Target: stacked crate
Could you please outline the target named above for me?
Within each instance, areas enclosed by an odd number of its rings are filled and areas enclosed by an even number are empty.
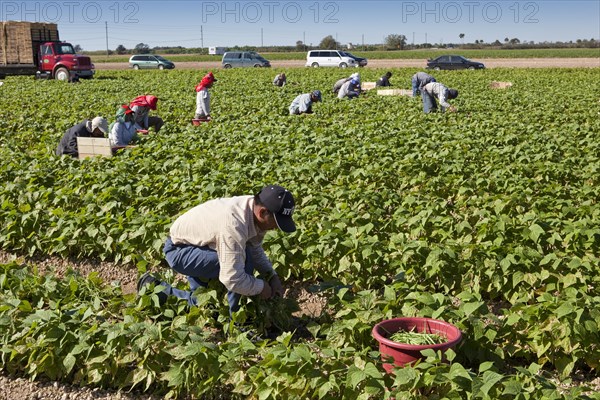
[[[17,64],[35,64],[37,49],[40,44],[47,41],[58,41],[59,37],[57,25],[52,23],[43,23],[16,21],[7,21],[5,22],[0,22],[0,64],[4,65]]]

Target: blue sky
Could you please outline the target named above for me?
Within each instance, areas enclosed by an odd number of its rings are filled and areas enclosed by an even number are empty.
[[[516,37],[523,41],[566,41],[591,38],[600,39],[600,0],[562,1],[549,0],[535,1],[472,0],[442,1],[354,1],[279,0],[235,1],[100,0],[88,1],[67,0],[45,1],[0,1],[0,20],[23,20],[58,23],[61,39],[80,45],[86,50],[103,50],[107,48],[114,49],[120,44],[130,49],[140,42],[153,46],[172,46],[197,47],[247,45],[253,46],[295,45],[298,40],[317,46],[323,37],[331,35],[341,43],[368,44],[382,43],[388,34],[404,34],[408,43],[462,43],[459,34],[465,33],[464,42],[483,40],[487,43]]]

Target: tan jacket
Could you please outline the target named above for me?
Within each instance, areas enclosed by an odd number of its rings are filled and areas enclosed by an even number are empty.
[[[273,272],[272,264],[261,247],[266,232],[259,229],[255,224],[253,211],[254,201],[254,196],[238,196],[229,198],[218,198],[199,205],[191,209],[176,219],[170,230],[170,237],[174,244],[185,244],[197,246],[206,246],[217,251],[220,265],[219,279],[229,291],[249,296],[260,294],[264,286],[264,281],[248,274],[244,271],[246,255],[246,247],[248,247],[254,264],[254,268],[262,274],[267,275]]]

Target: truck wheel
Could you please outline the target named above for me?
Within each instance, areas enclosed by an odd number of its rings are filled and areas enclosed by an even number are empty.
[[[232,68],[232,65],[230,64],[225,64],[223,67],[226,69],[228,69]]]
[[[342,62],[343,63],[340,63],[339,67],[342,68],[347,68],[348,65],[346,63]]]
[[[68,81],[69,79],[69,72],[66,68],[60,67],[62,68],[58,68],[55,73],[55,79],[57,80],[64,81]]]
[[[165,69],[164,68],[164,66],[163,65],[159,65],[158,69],[161,70]]]
[[[139,65],[135,64],[137,65],[133,65],[133,69],[135,70],[139,70]]]
[[[319,66],[320,65],[316,62],[315,62],[310,65],[314,68],[318,68]]]

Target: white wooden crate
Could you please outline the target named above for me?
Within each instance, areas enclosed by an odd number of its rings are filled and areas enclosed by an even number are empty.
[[[376,82],[363,82],[361,85],[362,90],[370,90],[375,88],[376,86]]]
[[[93,156],[101,156],[110,157],[113,155],[113,151],[110,142],[111,141],[107,138],[81,137],[77,137],[78,151],[79,155],[78,159],[82,159]]]
[[[508,88],[512,86],[512,82],[506,82],[492,81],[490,84],[490,88],[495,89],[504,89]]]
[[[412,90],[402,89],[380,89],[376,91],[378,95],[387,96],[407,96],[412,97]]]

